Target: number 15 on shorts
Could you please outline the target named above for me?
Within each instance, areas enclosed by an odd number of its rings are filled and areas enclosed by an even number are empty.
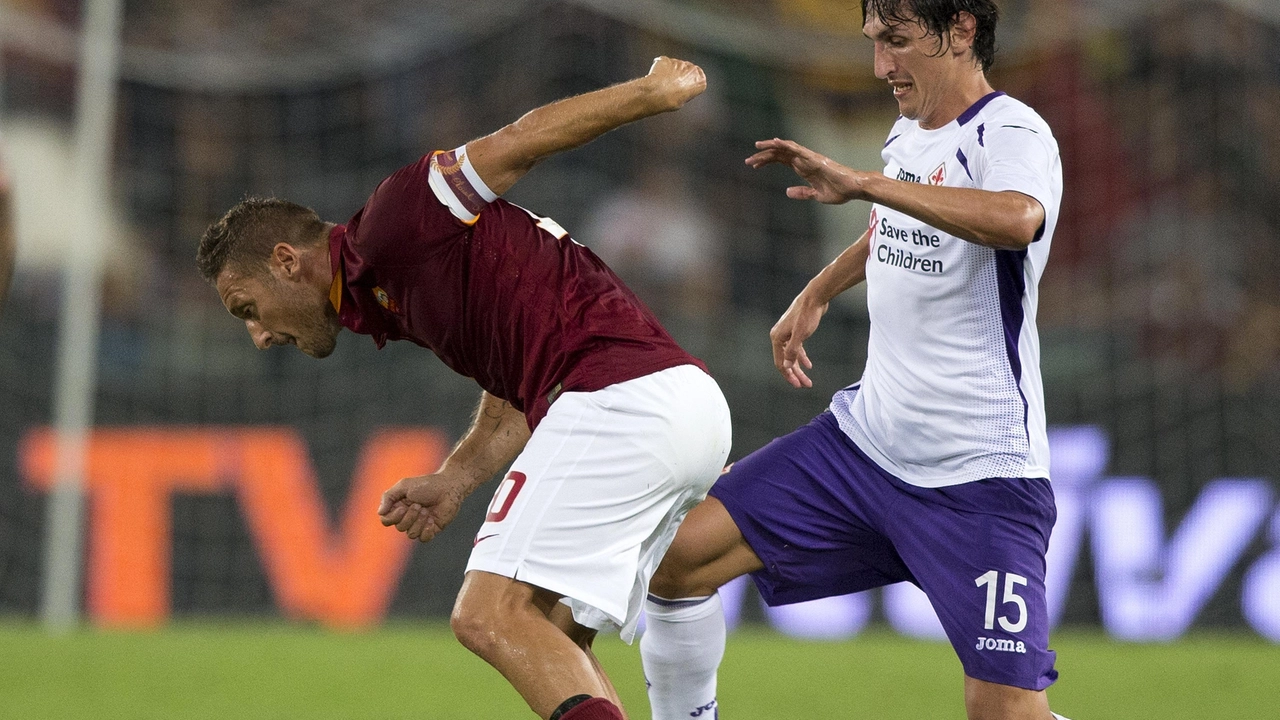
[[[1004,573],[1004,590],[1001,605],[1012,603],[1017,606],[1017,620],[1011,620],[1007,615],[996,618],[997,600],[1000,572],[996,570],[991,570],[975,579],[975,586],[980,587],[986,586],[986,596],[984,628],[988,630],[994,629],[997,619],[1002,629],[1010,633],[1021,632],[1026,626],[1028,621],[1026,601],[1016,592],[1019,585],[1025,587],[1028,583],[1027,578],[1013,573]]]

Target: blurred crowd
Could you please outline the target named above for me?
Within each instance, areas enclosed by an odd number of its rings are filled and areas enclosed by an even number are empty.
[[[1195,3],[1166,8],[1121,30],[1062,47],[1040,60],[1047,70],[1018,77],[1033,105],[1042,108],[1062,144],[1067,186],[1061,227],[1045,282],[1044,323],[1108,335],[1114,349],[1108,365],[1136,364],[1165,383],[1220,382],[1233,394],[1274,382],[1280,370],[1276,274],[1280,267],[1280,138],[1273,121],[1280,113],[1280,29],[1225,3]],[[1046,68],[1070,69],[1074,77],[1064,81]]]
[[[206,318],[211,299],[191,267],[192,248],[206,224],[247,193],[278,194],[313,205],[328,219],[346,220],[382,176],[419,155],[493,129],[537,103],[630,77],[658,53],[683,54],[706,65],[717,80],[711,92],[679,116],[628,129],[547,165],[512,197],[556,218],[618,270],[689,347],[736,372],[768,376],[748,347],[834,249],[856,236],[856,229],[823,230],[822,210],[783,199],[784,175],[746,172],[740,164],[752,140],[797,131],[796,97],[824,110],[833,126],[856,115],[881,132],[892,119],[892,106],[869,65],[835,78],[828,72],[801,73],[665,37],[659,28],[627,24],[582,2],[530,2],[520,22],[379,74],[342,76],[314,86],[222,94],[127,81],[122,88],[116,158],[130,269],[116,271],[107,281],[108,347],[119,346],[122,364],[138,358],[157,307]],[[1062,219],[1041,293],[1047,387],[1063,398],[1088,391],[1101,374],[1164,386],[1210,383],[1229,396],[1274,383],[1280,369],[1280,291],[1272,279],[1280,268],[1280,131],[1280,27],[1229,2],[1157,3],[1118,26],[1089,29],[1073,3],[1011,0],[993,84],[1030,103],[1050,122],[1061,145],[1066,181]],[[183,51],[252,49],[265,58],[339,42],[358,45],[411,14],[428,12],[408,0],[137,1],[126,2],[126,44]],[[858,39],[857,8],[838,0],[701,0],[687,4],[743,22],[777,23]],[[7,52],[9,118],[48,109],[32,92],[71,97],[75,73],[41,66]],[[867,328],[857,308],[836,310],[830,353],[845,363]],[[76,24],[80,0],[8,0],[9,7]],[[18,292],[41,297],[48,282],[19,279]],[[484,5],[484,1],[432,5],[441,14]],[[856,142],[875,149],[883,138],[872,133]]]
[[[381,30],[421,5],[403,0],[356,0],[338,3],[327,0],[272,0],[268,2],[249,0],[205,0],[195,3],[178,0],[131,0],[124,3],[124,39],[127,44],[157,49],[178,49],[189,52],[250,50],[265,55],[285,55],[298,52],[299,48],[331,43],[336,33],[355,40],[376,37]],[[7,0],[7,4],[20,11],[53,18],[71,25],[78,23],[84,3],[79,0]]]

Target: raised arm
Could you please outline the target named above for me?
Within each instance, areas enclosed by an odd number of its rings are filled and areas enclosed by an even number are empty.
[[[513,461],[528,441],[531,434],[524,415],[505,401],[486,392],[482,396],[471,427],[434,474],[403,479],[383,494],[379,509],[382,523],[387,526],[394,525],[411,538],[426,542],[430,540],[452,521],[465,498],[479,486]]]
[[[838,204],[857,199],[877,203],[904,213],[942,231],[976,244],[999,249],[1023,250],[1032,243],[1045,220],[1045,210],[1038,201],[1028,195],[1014,191],[993,192],[984,190],[925,185],[891,179],[882,174],[854,170],[791,141],[775,139],[755,143],[759,151],[746,160],[748,164],[757,168],[772,163],[787,164],[810,185],[787,188],[788,196],[795,199],[811,199],[830,204]]]
[[[618,127],[649,116],[676,110],[705,90],[706,79],[702,69],[690,62],[659,56],[645,76],[603,89],[558,101],[531,111],[515,122],[491,134],[467,143],[467,153],[472,167],[489,188],[497,195],[503,194],[540,161],[554,154],[581,146]]]
[[[16,251],[16,235],[14,227],[12,189],[10,181],[2,163],[0,163],[0,309],[2,309],[7,298],[14,268]]]
[[[784,378],[795,388],[812,387],[812,382],[805,371],[813,368],[802,343],[815,332],[832,299],[846,290],[864,281],[866,276],[866,264],[869,254],[870,229],[861,237],[814,277],[794,300],[784,314],[771,330],[770,335],[775,365]]]

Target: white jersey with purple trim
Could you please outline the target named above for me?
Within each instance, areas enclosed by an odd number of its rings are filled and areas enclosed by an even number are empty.
[[[1036,326],[1037,285],[1046,263],[1063,193],[1059,150],[1047,124],[1028,106],[1001,93],[991,93],[943,128],[929,131],[902,117],[896,122],[883,152],[886,176],[912,182],[991,191],[1017,191],[1036,199],[1045,209],[1045,222],[1036,240],[1024,251],[997,250],[970,243],[882,205],[873,205],[871,244],[866,274],[871,325],[866,368],[860,382],[835,394],[830,407],[844,432],[878,465],[909,484],[935,488],[997,477],[1048,477],[1049,458]]]

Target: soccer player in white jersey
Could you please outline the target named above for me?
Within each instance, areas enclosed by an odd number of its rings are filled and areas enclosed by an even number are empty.
[[[768,604],[788,604],[910,580],[927,593],[965,669],[964,700],[970,720],[1051,720],[1045,688],[1056,680],[1044,589],[1046,551],[1056,512],[1048,475],[1049,462],[1035,320],[1037,293],[1058,214],[1062,185],[1058,148],[1049,128],[1031,108],[991,88],[985,75],[993,59],[997,9],[993,0],[863,0],[864,34],[874,42],[875,73],[891,87],[902,113],[886,139],[883,172],[858,172],[790,141],[761,141],[748,165],[787,164],[808,184],[787,190],[790,198],[831,203],[865,200],[873,203],[869,230],[810,282],[771,331],[775,364],[790,385],[809,388],[812,365],[803,346],[836,295],[866,280],[871,330],[863,379],[836,394],[827,410],[806,426],[737,461],[686,520],[652,583],[642,652],[655,720],[718,716],[714,678],[724,647],[724,624],[716,588],[750,572]]]

